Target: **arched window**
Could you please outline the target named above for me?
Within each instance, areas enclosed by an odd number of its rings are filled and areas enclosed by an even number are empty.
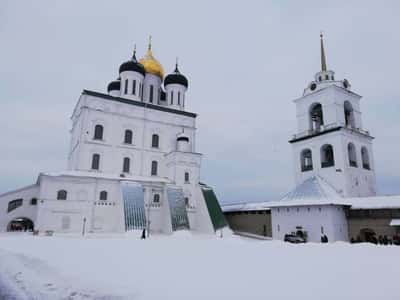
[[[37,205],[37,198],[32,198],[30,202],[31,205]]]
[[[152,147],[154,148],[158,148],[159,146],[159,136],[157,134],[153,134],[152,137]]]
[[[136,80],[133,80],[132,90],[132,94],[135,95],[136,93]]]
[[[57,200],[66,200],[67,198],[67,191],[65,190],[59,190],[57,193]]]
[[[179,91],[178,93],[178,105],[180,105],[180,100],[181,96],[180,98],[181,95]]]
[[[97,140],[102,140],[103,138],[103,126],[98,124],[95,126],[94,135],[94,139]]]
[[[348,151],[349,165],[353,167],[357,167],[357,162],[356,151],[355,147],[353,143],[349,143],[348,146]]]
[[[8,207],[7,211],[8,213],[17,208],[23,204],[23,199],[16,199],[14,200],[13,200],[8,203]]]
[[[160,194],[154,194],[153,198],[153,202],[155,203],[159,203],[160,201]]]
[[[332,145],[327,144],[321,147],[321,167],[323,168],[330,167],[335,165],[334,158],[334,153]]]
[[[189,176],[189,172],[185,172],[184,177],[185,183],[189,183],[189,178],[190,180]]]
[[[129,173],[130,171],[130,158],[126,157],[123,160],[123,172],[125,173]]]
[[[173,105],[173,91],[171,91],[170,96],[170,104]]]
[[[301,152],[300,156],[301,162],[301,171],[303,172],[313,170],[312,151],[309,149],[305,149]]]
[[[92,161],[91,168],[94,170],[99,170],[100,160],[100,155],[98,154],[93,154],[92,157]]]
[[[132,140],[133,134],[131,130],[125,130],[124,139],[124,143],[128,144],[132,144]]]
[[[187,197],[184,198],[185,206],[188,207],[189,205],[189,198]]]
[[[370,167],[369,156],[367,148],[363,146],[361,149],[362,164],[364,169],[370,170]]]
[[[107,191],[101,191],[99,197],[100,200],[105,201],[107,200],[107,195],[108,197],[107,193],[108,195]]]
[[[322,106],[320,103],[315,103],[310,107],[310,111],[309,115],[310,119],[310,130],[315,131],[320,131],[322,126],[324,125],[323,113]]]
[[[158,162],[156,161],[152,161],[151,166],[151,175],[153,176],[157,176],[158,172]]]
[[[149,98],[149,102],[152,103],[153,103],[154,91],[154,89],[153,85],[150,85]]]
[[[124,93],[127,94],[128,94],[128,79],[126,79],[125,82]]]
[[[318,79],[320,80],[318,81],[322,81],[322,77],[320,75]]]
[[[345,101],[344,104],[344,109],[345,125],[352,128],[355,128],[354,111],[352,106],[350,102],[349,101]]]
[[[325,79],[328,80],[329,80],[329,75],[325,75]]]

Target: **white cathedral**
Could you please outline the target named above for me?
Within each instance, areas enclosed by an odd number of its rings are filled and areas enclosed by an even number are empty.
[[[85,90],[81,94],[72,114],[72,125],[67,170],[62,172],[40,173],[35,184],[0,195],[0,231],[31,230],[38,232],[81,233],[121,233],[132,230],[146,228],[150,232],[168,234],[180,229],[185,229],[200,233],[213,233],[226,224],[214,192],[210,187],[200,182],[200,171],[202,154],[196,152],[196,114],[185,110],[188,81],[176,66],[174,72],[164,77],[163,66],[154,58],[150,42],[147,51],[141,60],[137,61],[135,51],[131,59],[121,64],[118,79],[108,84],[108,94]]]

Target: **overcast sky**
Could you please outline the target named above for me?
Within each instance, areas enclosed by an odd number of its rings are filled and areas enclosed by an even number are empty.
[[[319,31],[324,30],[328,68],[334,70],[338,79],[347,78],[352,85],[352,89],[363,96],[361,104],[364,126],[374,137],[374,151],[379,194],[400,193],[400,92],[399,88],[400,52],[400,5],[398,1],[291,1],[196,1],[29,1],[1,0],[0,5],[0,108],[0,193],[34,183],[40,171],[55,171],[65,169],[71,123],[69,118],[82,90],[87,89],[104,92],[109,81],[116,78],[119,65],[131,56],[133,45],[137,44],[139,58],[144,53],[149,35],[153,35],[153,51],[168,73],[174,69],[175,56],[179,57],[181,72],[187,76],[190,82],[187,98],[187,109],[199,114],[197,121],[197,151],[204,153],[201,176],[203,181],[214,187],[221,202],[275,200],[294,187],[291,148],[287,141],[296,130],[295,107],[292,100],[301,96],[304,89],[319,69]]]

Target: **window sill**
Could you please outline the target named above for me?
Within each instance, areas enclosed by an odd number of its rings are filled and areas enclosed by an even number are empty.
[[[321,166],[321,168],[327,168],[334,167],[334,164],[328,163],[330,164],[326,163],[322,163]]]
[[[306,172],[314,170],[313,169],[313,167],[311,166],[309,167],[305,167],[301,168],[301,172]]]

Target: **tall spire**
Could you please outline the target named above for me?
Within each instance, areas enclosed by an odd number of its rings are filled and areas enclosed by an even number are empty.
[[[134,44],[134,49],[133,53],[132,60],[136,62],[137,61],[136,56],[136,44]]]
[[[152,44],[151,46],[152,40],[152,36],[150,35],[149,37],[148,50],[151,50]]]
[[[174,72],[177,73],[179,73],[178,64],[178,57],[176,57],[176,61],[175,68]]]
[[[321,52],[321,71],[327,71],[326,59],[325,54],[323,40],[323,34],[321,31],[320,36]]]

